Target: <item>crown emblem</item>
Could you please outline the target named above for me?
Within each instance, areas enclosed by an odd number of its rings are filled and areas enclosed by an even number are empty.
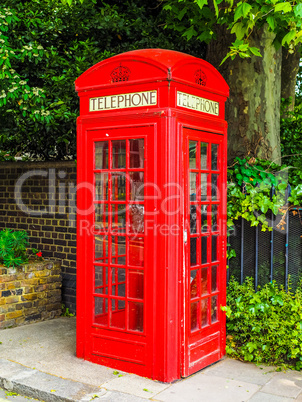
[[[127,67],[121,65],[123,64],[120,64],[117,68],[113,69],[110,75],[111,77],[112,83],[117,82],[119,82],[128,81],[131,73],[130,69]]]
[[[194,73],[195,84],[196,83],[202,86],[206,86],[207,78],[206,74],[200,69]]]

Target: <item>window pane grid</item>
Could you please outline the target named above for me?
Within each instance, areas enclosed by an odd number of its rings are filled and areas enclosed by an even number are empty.
[[[219,306],[218,302],[219,288],[218,280],[219,258],[219,216],[220,196],[219,192],[220,184],[220,169],[221,163],[219,159],[220,145],[197,141],[189,140],[189,212],[190,216],[189,225],[190,277],[189,291],[190,307],[190,318],[191,316],[190,328],[192,332],[205,328],[219,320]]]
[[[106,327],[138,333],[144,333],[144,295],[145,291],[144,268],[144,210],[145,148],[143,139],[122,139],[103,141],[95,144],[94,173],[95,177],[100,183],[95,198],[95,217],[94,222],[97,233],[95,237],[95,267],[101,270],[108,269],[106,284],[101,284],[100,278],[94,278],[94,294],[95,308],[94,323]]]

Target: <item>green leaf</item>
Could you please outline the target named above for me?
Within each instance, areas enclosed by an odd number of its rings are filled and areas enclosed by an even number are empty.
[[[242,13],[243,17],[246,17],[252,8],[252,6],[251,5],[247,3],[243,3],[242,6]]]
[[[238,6],[237,7],[235,11],[234,18],[235,23],[237,20],[243,16],[243,3]]]
[[[258,56],[262,57],[262,56],[259,49],[255,47],[249,47],[250,52],[255,55]]]
[[[189,29],[184,32],[182,36],[186,37],[187,40],[189,40],[194,36],[196,36],[197,32],[195,30],[193,24]]]
[[[273,32],[275,29],[275,21],[274,17],[270,16],[268,16],[266,20],[269,25],[269,26]]]
[[[246,34],[247,33],[245,25],[241,22],[237,22],[233,27],[232,26],[231,33],[235,33],[238,40],[242,40]]]
[[[185,6],[177,16],[177,17],[180,22],[186,13],[187,11],[187,9]]]
[[[219,12],[216,0],[213,0],[214,10],[215,8],[215,14],[217,18],[219,14]]]
[[[278,295],[276,295],[272,297],[271,300],[274,305],[279,304],[281,306],[283,306],[284,303],[282,297]]]
[[[279,3],[275,5],[275,12],[281,12],[285,13],[293,11],[292,10],[292,8],[290,2],[286,2],[282,3]]]
[[[247,346],[250,353],[257,349],[257,347],[256,343],[250,342],[248,342],[246,346]]]
[[[195,0],[195,4],[196,2],[197,4],[200,8],[201,9],[202,9],[204,5],[208,4],[208,0]]]
[[[282,41],[282,45],[284,45],[285,43],[289,43],[288,44],[293,40],[296,35],[297,32],[294,30],[292,30],[289,32],[283,37]]]
[[[294,13],[296,17],[302,17],[302,3],[300,3],[294,6]]]

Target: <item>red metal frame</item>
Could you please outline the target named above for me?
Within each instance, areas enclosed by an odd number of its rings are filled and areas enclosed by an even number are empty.
[[[167,382],[189,375],[223,356],[225,349],[225,318],[217,306],[218,321],[202,328],[197,317],[198,329],[192,332],[190,326],[190,305],[219,294],[219,304],[225,304],[226,204],[226,124],[224,118],[224,104],[228,95],[228,87],[217,71],[207,63],[197,58],[172,51],[151,49],[126,53],[101,62],[82,75],[75,84],[80,96],[80,116],[78,120],[78,182],[77,203],[78,207],[77,304],[77,356],[101,364]],[[198,238],[198,244],[208,235],[208,251],[211,247],[211,232],[200,232],[202,223],[198,223],[198,232],[190,234],[190,205],[209,205],[209,210],[220,203],[218,216],[220,241],[217,249],[219,263],[218,290],[210,293],[211,267],[218,265],[208,261],[208,295],[199,294],[190,301],[190,273],[196,269],[190,267],[190,238]],[[188,173],[197,173],[198,180],[207,172],[200,167],[188,167],[188,140],[219,145],[218,171],[208,171],[208,179],[217,172],[221,179],[218,186],[221,194],[220,201],[189,201]],[[219,111],[216,115],[188,108],[185,102],[178,107],[178,92],[219,103]],[[136,94],[134,99],[137,103],[146,91],[156,91],[157,103],[114,109],[121,94]],[[131,147],[139,143],[131,140],[144,141],[144,161],[137,168],[130,164]],[[139,199],[131,200],[131,187],[137,189],[143,176],[145,185]],[[90,99],[100,99],[100,110],[89,110]],[[134,236],[130,229],[138,215],[140,232]],[[141,216],[144,216],[144,232],[141,228]],[[196,267],[200,279],[202,265]],[[197,257],[199,264],[202,257],[198,250]],[[195,289],[202,289],[199,282]],[[93,100],[94,109],[98,101]],[[124,81],[116,82],[121,76]]]

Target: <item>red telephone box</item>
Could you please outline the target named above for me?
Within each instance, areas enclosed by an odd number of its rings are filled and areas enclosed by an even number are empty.
[[[225,353],[225,318],[219,307],[225,304],[226,292],[226,144],[227,123],[224,118],[225,103],[229,92],[227,84],[215,68],[203,60],[175,51],[155,49],[128,52],[112,57],[95,65],[77,79],[76,88],[80,97],[80,116],[78,120],[78,228],[77,285],[77,356],[101,364],[161,381],[170,382],[183,376],[187,376],[220,359]]]

